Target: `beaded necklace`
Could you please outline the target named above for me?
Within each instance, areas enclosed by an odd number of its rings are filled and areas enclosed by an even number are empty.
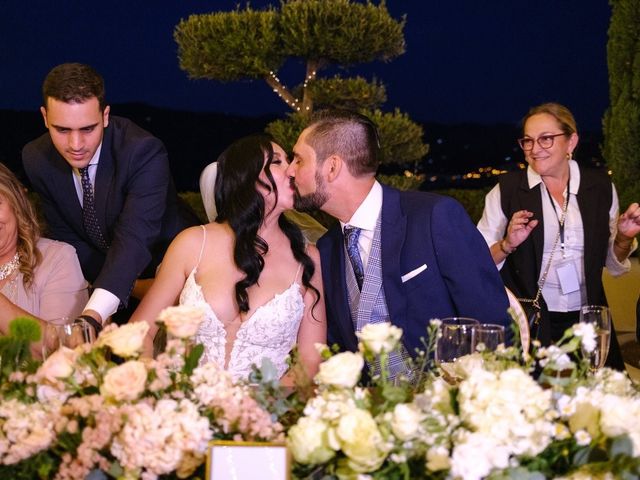
[[[1,281],[7,278],[16,271],[20,264],[20,255],[16,252],[13,258],[8,262],[0,266],[0,281]]]

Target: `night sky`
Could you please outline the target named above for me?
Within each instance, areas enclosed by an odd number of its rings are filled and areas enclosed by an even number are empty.
[[[581,130],[600,130],[602,116],[608,104],[606,46],[610,9],[607,0],[443,0],[388,0],[388,8],[395,18],[407,13],[406,54],[387,64],[378,62],[364,67],[353,67],[342,74],[362,74],[369,78],[374,75],[387,85],[388,101],[384,109],[398,107],[416,120],[447,123],[516,123],[530,106],[546,101],[560,101],[573,110]],[[286,113],[286,107],[263,81],[224,84],[205,80],[191,81],[179,68],[172,33],[176,23],[190,14],[233,9],[238,0],[111,0],[102,2],[34,0],[0,0],[0,109],[35,110],[41,105],[40,89],[43,78],[52,67],[62,62],[77,61],[92,64],[105,78],[109,103],[138,102],[174,109],[230,113],[251,116]],[[300,80],[303,70],[301,62],[292,61],[279,77],[291,87]],[[259,7],[269,2],[253,1],[252,6]]]

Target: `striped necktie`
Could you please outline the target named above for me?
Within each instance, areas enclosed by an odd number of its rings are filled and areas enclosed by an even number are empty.
[[[349,226],[345,226],[344,229],[345,243],[349,259],[353,268],[357,283],[360,290],[362,289],[364,274],[364,269],[358,246],[358,241],[361,230],[360,228]]]

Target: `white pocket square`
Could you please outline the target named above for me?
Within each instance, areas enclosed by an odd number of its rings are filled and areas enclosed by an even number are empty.
[[[401,280],[403,284],[404,283],[413,278],[422,272],[427,269],[427,266],[428,265],[424,264],[419,267],[401,276]]]

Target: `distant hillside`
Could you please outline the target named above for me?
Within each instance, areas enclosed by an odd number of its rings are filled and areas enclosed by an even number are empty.
[[[198,181],[200,173],[207,164],[215,160],[220,153],[233,141],[245,135],[262,132],[266,126],[275,117],[243,117],[214,113],[196,113],[163,109],[141,104],[123,104],[111,106],[111,114],[125,117],[130,119],[162,140],[165,144],[169,153],[171,167],[178,190],[198,190]],[[0,161],[5,163],[22,177],[21,154],[22,146],[46,132],[40,112],[20,112],[5,110],[0,110],[0,157]]]
[[[204,166],[213,161],[233,141],[242,136],[263,131],[266,125],[276,117],[271,116],[253,117],[232,116],[220,113],[197,113],[164,109],[141,104],[112,105],[111,114],[127,117],[162,140],[168,149],[171,166],[177,188],[181,191],[194,191],[198,189],[198,177]],[[447,125],[428,122],[423,124],[426,142],[430,145],[430,151],[423,161],[417,164],[386,167],[382,173],[396,173],[405,169],[430,175],[461,174],[483,167],[490,166],[506,169],[514,169],[524,158],[515,140],[521,135],[516,125],[479,125],[473,124]],[[24,144],[46,132],[39,111],[27,112],[0,110],[0,160],[22,176],[20,153]],[[603,162],[600,151],[601,135],[582,132],[576,158],[582,162],[597,165]],[[448,185],[459,185],[459,182],[436,182],[432,187],[441,188]],[[465,186],[476,187],[478,182],[465,182]]]

